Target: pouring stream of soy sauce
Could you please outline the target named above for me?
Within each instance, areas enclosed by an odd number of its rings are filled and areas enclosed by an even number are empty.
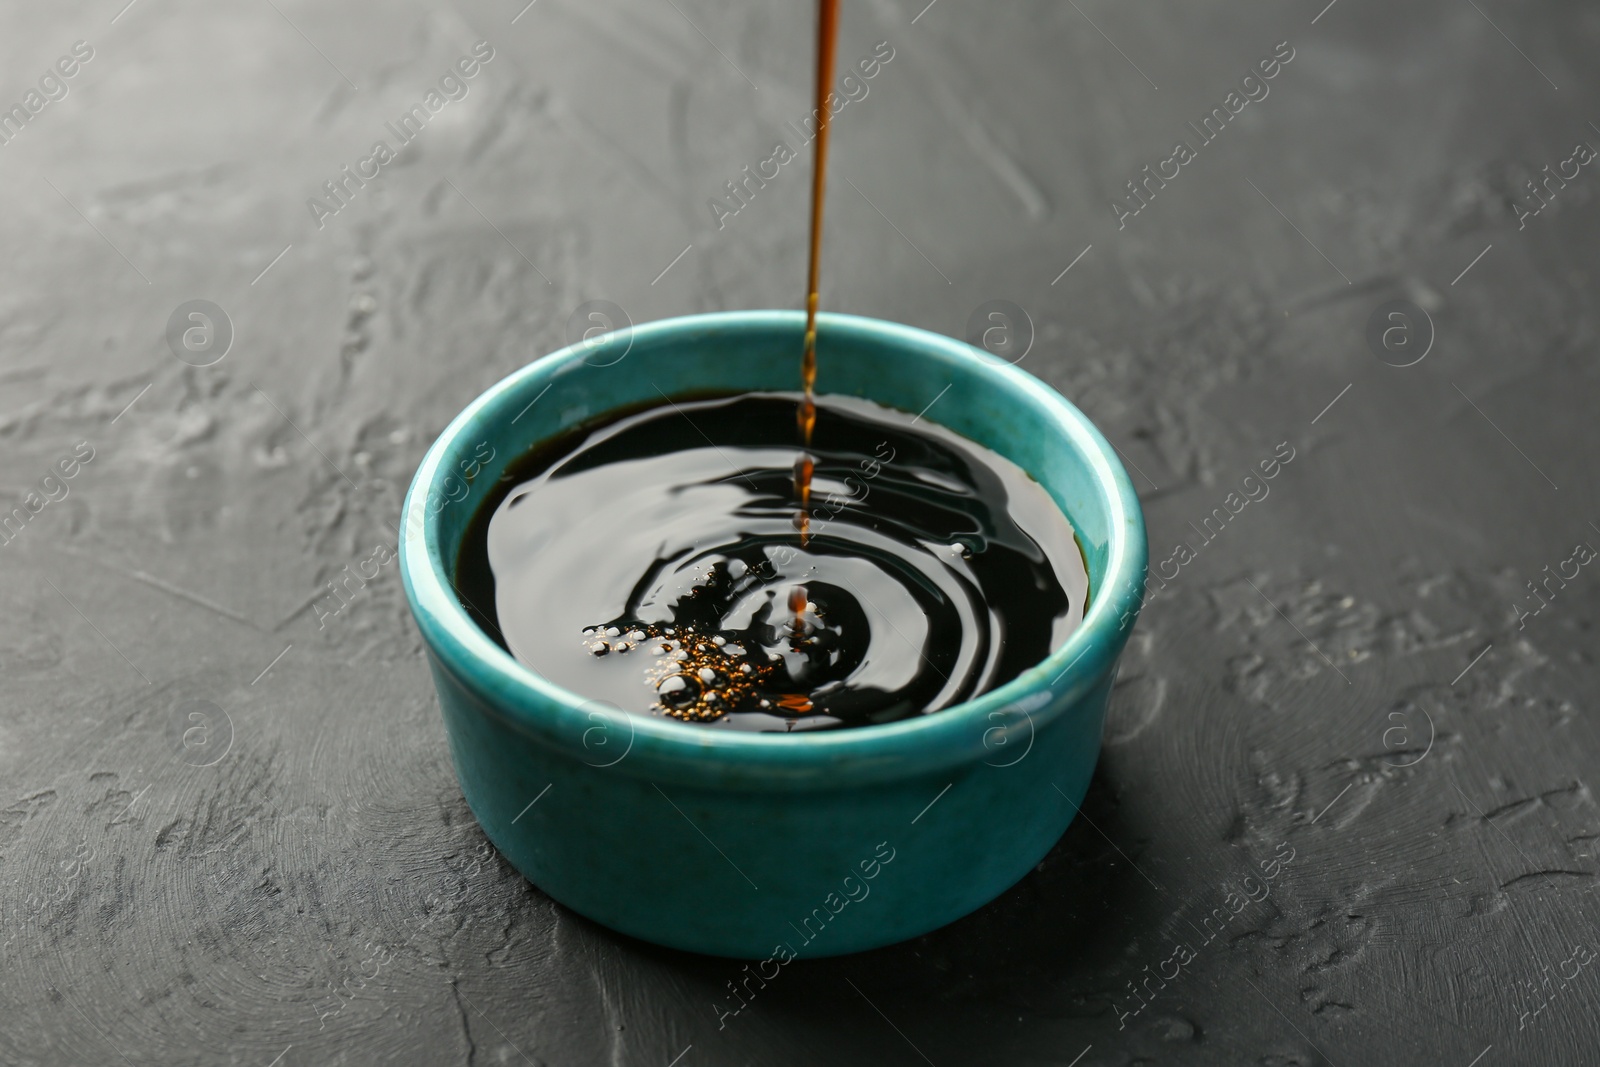
[[[838,17],[838,0],[819,0],[817,55],[814,112],[818,122],[812,176],[810,235],[805,329],[802,358],[803,395],[796,415],[804,444],[794,467],[795,494],[800,502],[795,520],[802,547],[809,541],[811,484],[814,476],[814,459],[810,454],[816,418],[814,391],[816,375],[816,318],[819,302],[820,263],[826,180],[826,169],[832,110],[828,100],[833,71]],[[792,627],[797,645],[804,637],[804,618],[807,602],[805,586],[795,585],[789,593],[789,608],[793,616]]]
[[[1087,571],[1073,529],[1043,489],[1010,461],[941,427],[866,401],[835,397],[819,407],[815,395],[820,266],[838,0],[819,0],[809,259],[801,393],[744,394],[614,412],[545,443],[513,463],[469,523],[455,580],[465,608],[516,657],[550,680],[604,705],[729,729],[790,732],[872,725],[936,711],[992,690],[1047,657],[1081,621],[1088,597]],[[802,450],[795,456],[783,409],[797,417]]]

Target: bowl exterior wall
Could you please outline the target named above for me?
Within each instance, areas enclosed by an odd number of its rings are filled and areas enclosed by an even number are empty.
[[[515,867],[555,900],[612,929],[669,947],[743,959],[782,958],[782,949],[807,959],[860,951],[919,936],[974,911],[1016,883],[1049,851],[1076,814],[1095,766],[1111,678],[1036,729],[1025,714],[998,714],[982,759],[930,775],[843,790],[834,787],[823,765],[809,787],[757,792],[666,785],[629,773],[626,723],[598,714],[587,757],[541,743],[507,722],[435,662],[434,671],[454,763],[467,800],[490,840]]]

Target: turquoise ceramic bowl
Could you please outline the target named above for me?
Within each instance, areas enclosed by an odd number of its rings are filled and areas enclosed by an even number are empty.
[[[405,502],[401,563],[408,600],[428,651],[455,767],[467,801],[500,853],[552,898],[607,927],[662,945],[723,956],[774,961],[855,952],[915,937],[972,912],[1017,882],[1046,854],[1075,816],[1097,760],[1108,693],[1142,598],[1146,546],[1141,507],[1114,450],[1081,412],[1031,375],[951,338],[883,321],[829,314],[819,318],[819,394],[850,394],[909,412],[934,420],[1009,457],[1039,481],[1072,520],[1087,560],[1092,596],[1083,624],[1045,662],[979,699],[912,721],[801,736],[725,732],[617,712],[548,682],[515,660],[470,620],[451,588],[458,545],[471,515],[509,461],[539,442],[611,409],[706,391],[796,389],[803,323],[800,312],[756,311],[680,317],[610,334],[540,359],[488,389],[450,424],[419,466]]]

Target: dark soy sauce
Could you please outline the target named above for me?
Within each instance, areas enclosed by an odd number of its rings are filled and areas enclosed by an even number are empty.
[[[814,408],[812,525],[803,543],[793,520],[794,392],[690,400],[610,415],[544,445],[515,462],[471,521],[457,565],[457,586],[465,606],[514,656],[553,683],[623,710],[740,730],[789,731],[865,726],[938,711],[1001,685],[1042,660],[1080,623],[1089,591],[1084,561],[1070,525],[1043,489],[1015,464],[949,430],[863,400],[828,395]],[[806,590],[797,618],[792,589]]]

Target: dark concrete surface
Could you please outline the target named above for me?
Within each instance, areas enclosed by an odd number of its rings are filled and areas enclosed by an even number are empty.
[[[1027,310],[1037,339],[1022,363],[1088,411],[1129,460],[1147,507],[1153,561],[1175,559],[1133,638],[1085,814],[1024,882],[979,913],[911,944],[792,967],[718,1027],[738,967],[622,939],[556,906],[495,856],[460,797],[417,638],[390,564],[334,617],[326,583],[393,542],[401,495],[425,447],[462,405],[510,370],[560,345],[581,302],[610,299],[637,321],[699,310],[801,305],[807,153],[718,228],[709,202],[808,111],[810,5],[696,0],[309,3],[304,0],[71,0],[4,7],[0,104],[15,105],[80,40],[94,51],[0,148],[0,490],[22,514],[0,544],[0,1064],[1042,1065],[1584,1064],[1600,1056],[1597,877],[1595,583],[1578,543],[1595,544],[1597,165],[1565,164],[1580,140],[1600,146],[1600,9],[1577,0],[1301,0],[1152,4],[856,0],[846,5],[842,63],[888,40],[895,56],[837,118],[823,305],[963,335],[974,308],[1000,299]],[[482,39],[494,55],[394,160],[318,225],[308,205]],[[234,335],[222,360],[181,363],[163,335],[176,308],[198,298],[220,306]],[[1294,56],[1211,144],[1190,130],[1285,40]],[[1182,139],[1197,152],[1121,229],[1113,202]],[[1294,451],[1265,496],[1231,515],[1243,477],[1284,443]],[[1368,318],[1394,299],[1409,305],[1371,347]],[[189,362],[213,360],[221,343],[200,333]],[[1555,171],[1542,210],[1523,182]]]

